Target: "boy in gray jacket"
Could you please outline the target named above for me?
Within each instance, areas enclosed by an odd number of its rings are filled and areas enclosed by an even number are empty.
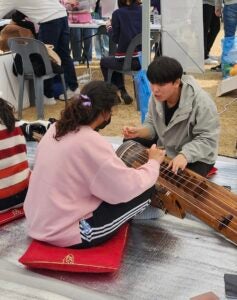
[[[169,166],[175,174],[179,169],[184,170],[186,166],[190,169],[204,176],[206,176],[215,163],[218,151],[219,125],[219,118],[215,104],[206,92],[200,88],[192,76],[187,75],[183,75],[183,69],[179,62],[172,58],[163,56],[156,59],[148,66],[147,75],[151,85],[152,93],[149,103],[148,113],[142,127],[124,127],[123,132],[125,139],[130,139],[139,138],[152,140],[158,138],[157,147],[164,147],[168,156],[172,159]]]

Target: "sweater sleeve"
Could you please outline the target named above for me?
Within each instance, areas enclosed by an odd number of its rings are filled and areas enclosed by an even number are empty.
[[[141,166],[137,169],[132,168],[128,168],[123,162],[123,161],[114,154],[99,168],[93,179],[91,183],[90,188],[92,194],[106,202],[114,204],[131,201],[135,197],[139,195],[154,185],[158,177],[159,173],[159,163],[155,160],[150,160],[145,164]]]

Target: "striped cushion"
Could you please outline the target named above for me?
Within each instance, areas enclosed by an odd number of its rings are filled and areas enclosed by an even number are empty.
[[[26,152],[26,143],[20,127],[16,123],[16,126],[14,130],[10,132],[7,129],[5,125],[0,124],[0,213],[4,210],[15,206],[24,201],[29,182],[29,178],[30,172],[27,159]]]

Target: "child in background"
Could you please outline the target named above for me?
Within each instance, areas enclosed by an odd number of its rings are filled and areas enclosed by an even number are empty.
[[[142,6],[137,4],[136,0],[118,0],[118,9],[113,12],[111,22],[108,22],[107,27],[108,34],[112,41],[117,45],[117,49],[115,55],[101,58],[100,66],[105,81],[109,80],[108,79],[108,69],[114,70],[111,80],[111,82],[117,86],[120,91],[121,97],[126,105],[132,103],[133,99],[126,90],[125,85],[124,78],[123,74],[115,71],[118,70],[122,70],[124,62],[126,52],[131,41],[136,35],[142,32]],[[135,71],[141,68],[138,56],[138,52],[141,51],[141,47],[138,47],[133,54],[131,69]]]
[[[30,173],[26,153],[26,144],[24,136],[20,127],[14,116],[14,109],[12,105],[0,97],[0,100],[0,173],[0,213],[4,212],[14,207],[20,207],[23,203],[27,192]]]

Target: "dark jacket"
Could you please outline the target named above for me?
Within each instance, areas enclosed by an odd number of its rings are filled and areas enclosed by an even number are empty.
[[[120,53],[125,53],[132,38],[142,31],[142,7],[136,4],[132,4],[131,6],[125,6],[118,9],[113,12],[112,17],[112,29],[109,33],[114,43],[118,44],[117,52]]]

